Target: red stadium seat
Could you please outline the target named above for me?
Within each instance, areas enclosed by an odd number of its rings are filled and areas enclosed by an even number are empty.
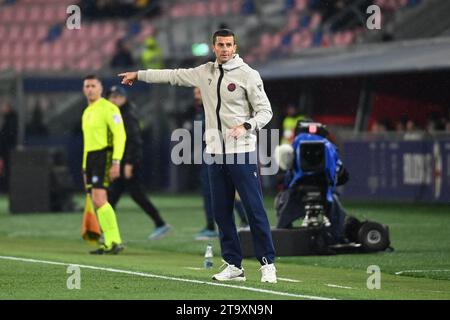
[[[37,40],[42,40],[47,36],[48,32],[49,26],[45,25],[38,25],[34,27],[34,33],[35,31],[34,38]]]
[[[95,71],[97,71],[101,69],[103,65],[102,60],[98,59],[91,61],[91,69]]]
[[[56,17],[56,10],[54,6],[44,6],[44,9],[43,16],[40,18],[44,21],[49,23],[53,23],[58,22],[57,18]]]
[[[3,60],[0,60],[0,69],[1,71],[9,69],[11,67],[11,63],[10,65],[9,61],[5,60],[1,59]]]
[[[89,69],[90,65],[89,67],[89,60],[86,58],[82,59],[81,59],[74,69],[76,69],[82,71]],[[73,68],[72,65],[71,68]]]
[[[65,21],[68,16],[68,15],[66,12],[68,6],[63,4],[57,4],[59,5],[55,6],[55,18],[57,21],[61,21],[61,22]]]
[[[29,16],[28,18],[29,22],[37,22],[41,21],[43,14],[43,10],[44,8],[38,5],[33,5],[29,7]]]
[[[63,52],[63,56],[64,58],[69,60],[75,57],[78,53],[79,43],[78,41],[70,40],[69,41],[65,40],[67,41],[62,41]]]
[[[8,37],[10,41],[16,41],[20,40],[21,32],[22,34],[22,29],[21,25],[15,24],[11,24],[8,33]]]
[[[4,25],[0,25],[0,39],[5,39],[7,36],[7,31],[5,26]]]
[[[59,71],[63,70],[64,66],[64,60],[62,59],[55,59],[51,61],[50,66],[50,70],[55,71]]]
[[[0,21],[3,23],[9,23],[14,22],[14,16],[13,7],[6,7],[1,9],[0,12]]]
[[[77,55],[84,55],[89,49],[89,44],[87,42],[83,41],[81,42],[80,42],[78,47],[77,50]]]
[[[42,58],[44,59],[39,60],[38,67],[39,70],[44,71],[49,71],[50,67],[50,62],[51,60],[46,58]]]
[[[310,29],[314,30],[315,29],[319,27],[322,21],[322,17],[320,13],[317,12],[312,15],[310,25]]]
[[[32,25],[25,25],[25,26],[23,30],[21,39],[27,41],[28,41],[32,40],[36,38],[35,31],[36,31],[36,27]]]
[[[42,58],[47,56],[50,55],[51,48],[49,43],[42,43],[38,48],[38,56]]]
[[[22,72],[24,69],[25,65],[24,60],[20,59],[17,59],[13,61],[13,65],[15,70],[18,72]]]
[[[25,70],[30,71],[35,71],[39,69],[39,60],[33,57],[29,57],[31,58],[27,58],[27,60],[25,62]]]
[[[17,22],[23,22],[27,21],[28,17],[28,12],[29,12],[28,8],[24,5],[16,5],[14,12],[14,21]]]
[[[25,54],[25,47],[24,42],[16,42],[13,47],[12,56],[15,60],[20,60]]]
[[[115,39],[111,39],[107,41],[101,46],[101,49],[102,53],[106,56],[111,56],[115,53],[116,49],[116,41]]]
[[[207,11],[207,6],[205,2],[199,1],[197,1],[192,4],[191,16],[200,17],[205,15]]]
[[[6,59],[8,59],[10,55],[11,50],[10,45],[9,43],[2,43],[0,46],[0,61]]]
[[[31,42],[27,42],[25,52],[25,57],[26,55],[27,59],[30,59],[36,56],[36,54],[38,51],[38,47],[39,47],[37,42],[35,41],[29,41]]]
[[[306,10],[308,5],[307,0],[295,0],[294,10],[298,12],[300,12]]]
[[[50,56],[53,57],[59,57],[63,55],[63,42],[61,41],[56,41],[51,44],[51,51]]]

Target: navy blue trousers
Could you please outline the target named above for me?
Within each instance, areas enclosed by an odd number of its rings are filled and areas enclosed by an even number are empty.
[[[251,153],[241,154],[245,156],[245,164],[237,163],[237,154],[227,155],[226,161],[221,161],[223,164],[217,163],[207,164],[212,198],[212,205],[215,219],[219,229],[219,233],[222,256],[225,261],[238,267],[241,267],[242,257],[242,253],[233,213],[235,196],[235,191],[237,190],[241,198],[242,203],[245,209],[251,231],[256,257],[264,265],[263,258],[270,264],[274,262],[275,254],[270,227],[266,212],[263,205],[263,199],[257,164],[256,163],[256,152]],[[216,155],[212,157],[223,157],[222,155]],[[232,157],[234,162],[230,164]]]
[[[201,173],[200,175],[202,187],[202,193],[204,206],[204,210],[206,215],[206,223],[207,221],[206,229],[214,231],[215,229],[214,215],[212,205],[210,184],[208,172],[208,166],[204,163],[202,163],[201,168]],[[249,225],[245,211],[245,210],[240,200],[235,199],[234,207],[235,211],[239,216],[241,224]]]

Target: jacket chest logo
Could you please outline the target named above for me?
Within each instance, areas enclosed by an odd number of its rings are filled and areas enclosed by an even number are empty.
[[[212,79],[210,78],[208,78],[208,84],[210,85],[212,81]]]
[[[230,83],[227,87],[228,91],[232,92],[235,91],[236,87],[236,84],[232,83]]]

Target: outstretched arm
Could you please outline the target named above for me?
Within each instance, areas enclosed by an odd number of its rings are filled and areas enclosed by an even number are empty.
[[[192,87],[199,86],[200,80],[202,76],[202,69],[204,65],[202,65],[195,68],[183,69],[171,69],[155,70],[151,69],[147,70],[140,70],[136,72],[128,72],[122,73],[117,76],[123,77],[122,84],[128,85],[132,85],[134,81],[138,80],[150,83],[169,83],[173,85]]]

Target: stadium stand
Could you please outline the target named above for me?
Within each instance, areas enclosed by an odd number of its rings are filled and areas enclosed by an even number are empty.
[[[96,8],[91,10],[85,10],[89,19],[83,25],[81,30],[70,30],[64,27],[67,16],[66,9],[72,1],[41,1],[20,0],[2,6],[0,12],[0,35],[3,40],[0,49],[0,70],[13,69],[17,71],[38,72],[80,71],[89,70],[97,71],[106,68],[114,53],[117,40],[124,38],[131,43],[137,56],[143,41],[147,36],[156,35],[167,60],[179,60],[192,58],[192,43],[209,43],[210,33],[222,24],[233,26],[238,35],[241,53],[250,63],[262,62],[272,59],[296,56],[308,48],[315,47],[346,46],[355,42],[363,31],[361,17],[366,14],[363,9],[372,1],[361,0],[345,1],[345,6],[339,7],[340,1],[292,0],[259,1],[245,0],[222,1],[216,0],[166,1],[160,5],[164,15],[157,15],[149,21],[144,19],[146,10],[123,10],[133,17],[121,17],[119,9]],[[417,0],[378,0],[374,2],[388,12],[395,12],[403,8],[410,8],[422,3]],[[82,1],[81,8],[90,8],[86,3],[90,1]],[[256,30],[260,36],[255,37]],[[411,29],[405,26],[405,30]]]

